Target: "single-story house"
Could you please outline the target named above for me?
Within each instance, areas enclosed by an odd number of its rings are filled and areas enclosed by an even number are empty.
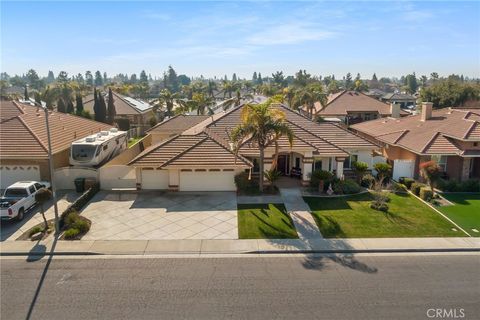
[[[125,96],[122,95],[113,91],[113,95],[116,114],[116,119],[122,118],[129,120],[131,128],[138,128],[138,134],[143,134],[146,130],[150,128],[150,118],[154,117],[153,106],[144,101]],[[94,98],[93,93],[83,98],[84,110],[89,112],[93,117],[94,114]],[[104,95],[105,101],[108,108],[108,94],[100,91],[98,92]]]
[[[44,110],[40,108],[14,101],[1,100],[0,105],[0,173],[1,183],[0,188],[3,189],[16,181],[27,180],[50,180],[50,175],[48,161],[48,142]],[[57,168],[69,166],[70,145],[73,141],[104,130],[109,130],[112,126],[73,115],[49,111],[49,121],[54,167]]]
[[[408,94],[400,93],[387,93],[380,98],[380,100],[384,102],[389,103],[399,104],[401,108],[406,108],[410,106],[415,106],[416,104],[416,97],[413,96]]]
[[[185,191],[235,191],[234,175],[246,170],[254,174],[258,173],[259,149],[252,143],[246,143],[240,147],[238,155],[234,153],[229,133],[240,123],[240,116],[244,105],[204,118],[188,115],[173,117],[149,131],[152,136],[157,134],[157,138],[152,138],[152,144],[127,164],[136,168],[137,189],[165,189]],[[363,161],[368,163],[371,169],[375,161],[374,157],[377,145],[349,131],[338,124],[326,122],[317,123],[282,105],[271,105],[285,112],[287,123],[294,133],[293,145],[291,148],[286,138],[280,137],[277,170],[288,177],[293,171],[299,174],[303,183],[308,183],[312,171],[318,169],[333,171],[338,177],[344,176],[344,170],[349,170],[353,161]],[[270,168],[274,159],[275,149],[273,142],[265,149],[265,171]],[[186,129],[179,133],[179,128]]]
[[[366,92],[365,94],[376,99],[380,99],[382,97],[386,94],[385,92],[379,89],[375,88],[373,88]]]
[[[480,109],[459,109],[445,108],[432,111],[432,103],[423,103],[421,114],[406,117],[398,119],[390,118],[379,119],[354,125],[351,129],[370,140],[383,145],[382,153],[394,167],[393,178],[406,177],[419,178],[419,163],[432,159],[436,161],[444,172],[446,178],[461,180],[472,178],[480,178]]]
[[[338,119],[348,125],[385,117],[399,117],[409,115],[405,111],[401,110],[400,105],[392,104],[390,105],[380,101],[363,93],[349,90],[345,90],[343,91],[329,95],[326,106],[322,106],[320,102],[315,103],[314,111],[313,112],[315,117],[321,117],[325,119],[332,118]]]

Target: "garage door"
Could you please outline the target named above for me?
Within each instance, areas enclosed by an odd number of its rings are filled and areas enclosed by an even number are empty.
[[[0,189],[4,189],[14,183],[18,181],[40,181],[40,173],[39,166],[33,165],[12,165],[10,166],[0,166],[0,174],[1,184]]]
[[[142,189],[152,189],[163,190],[168,189],[169,179],[168,170],[147,170],[143,169],[142,172]]]
[[[182,191],[235,191],[236,189],[234,181],[234,171],[180,171],[180,183],[179,190]]]
[[[393,179],[397,181],[398,181],[400,177],[402,177],[413,178],[414,174],[414,169],[415,163],[414,161],[406,160],[394,160],[393,171]]]

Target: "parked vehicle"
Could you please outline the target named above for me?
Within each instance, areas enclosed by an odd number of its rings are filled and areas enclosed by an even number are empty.
[[[76,166],[82,166],[87,167],[98,166],[108,161],[117,155],[127,147],[127,131],[120,131],[116,128],[113,128],[108,131],[101,131],[100,133],[88,136],[85,138],[74,141],[71,145],[70,164]]]
[[[0,200],[0,218],[3,220],[10,220],[15,218],[18,220],[22,220],[25,212],[32,208],[36,204],[35,195],[40,188],[50,188],[50,183],[46,182],[28,181],[19,181],[5,189],[4,193]]]

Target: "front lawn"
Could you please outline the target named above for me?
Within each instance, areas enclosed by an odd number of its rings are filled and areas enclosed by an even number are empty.
[[[472,230],[473,229],[480,231],[480,193],[446,193],[441,195],[455,205],[449,206],[442,206],[438,209],[461,227],[472,236],[480,237],[480,233]]]
[[[271,239],[294,238],[298,238],[294,225],[283,204],[238,204],[238,217],[239,239]]]
[[[440,237],[465,236],[464,232],[451,230],[454,226],[440,215],[417,199],[408,194],[390,194],[389,211],[385,213],[371,209],[370,205],[373,195],[368,193],[353,196],[334,198],[323,198],[305,197],[305,201],[309,204],[310,208],[323,236],[327,238],[356,238],[387,237]]]

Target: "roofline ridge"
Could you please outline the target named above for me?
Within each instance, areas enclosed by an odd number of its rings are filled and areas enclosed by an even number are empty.
[[[13,100],[12,101],[12,102],[17,108],[21,113],[21,114],[25,114],[24,110],[19,106],[17,101]]]
[[[339,97],[346,93],[349,90],[344,89],[343,91],[336,96],[335,97],[334,99],[329,102],[327,102],[327,105],[326,103],[325,108],[330,104],[333,102]],[[328,100],[328,95],[327,98]]]
[[[236,157],[234,158],[240,158],[245,164],[250,165],[254,165],[250,161],[240,154],[239,153],[237,154],[233,153],[231,149],[230,151],[226,146],[223,145],[214,138],[210,136],[207,133],[208,138],[218,145],[223,148],[230,153]],[[236,159],[235,160],[236,162]]]
[[[213,121],[206,126],[205,128],[209,128],[211,126],[215,124],[220,120],[224,118],[226,116],[243,107],[246,105],[247,105],[247,103],[243,103],[238,106],[235,107],[230,110],[223,115]]]
[[[129,102],[123,98],[126,97],[118,93],[113,90],[112,91],[112,95],[114,94],[120,99],[126,103],[129,107],[139,114],[142,114],[142,112],[140,111]]]
[[[168,122],[173,119],[178,117],[182,115],[183,114],[178,114],[171,117],[166,120],[167,121],[163,121],[159,123],[158,123],[154,126],[146,131],[147,132],[149,132],[158,127]]]
[[[161,168],[167,165],[171,162],[187,152],[192,149],[196,146],[203,142],[209,138],[208,135],[204,134],[207,135],[202,139],[196,143],[177,154],[168,160],[163,163],[160,167]],[[197,136],[198,134],[197,135],[193,135],[193,136]]]

